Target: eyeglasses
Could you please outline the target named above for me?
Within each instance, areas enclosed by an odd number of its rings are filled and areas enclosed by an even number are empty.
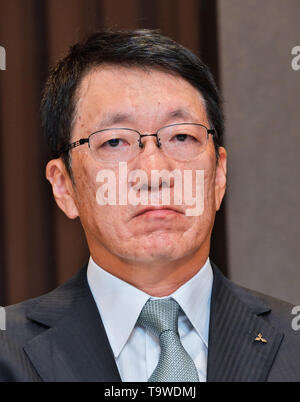
[[[92,156],[96,161],[100,161],[107,164],[116,164],[129,161],[135,158],[144,146],[142,142],[143,137],[153,136],[156,137],[156,145],[164,152],[166,156],[179,161],[189,161],[194,159],[205,150],[209,134],[215,135],[216,131],[198,123],[177,123],[162,127],[156,133],[150,134],[142,134],[137,130],[126,128],[108,128],[97,131],[89,135],[89,137],[80,139],[68,145],[60,151],[61,153],[66,152],[78,146],[88,143]]]

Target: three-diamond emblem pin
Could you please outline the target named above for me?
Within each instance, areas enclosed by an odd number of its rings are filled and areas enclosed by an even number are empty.
[[[258,334],[254,340],[257,341],[264,343],[267,343],[267,340],[262,337],[264,336],[260,333],[258,333]]]

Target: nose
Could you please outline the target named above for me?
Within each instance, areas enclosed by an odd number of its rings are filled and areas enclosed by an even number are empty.
[[[149,191],[152,183],[152,191],[153,189],[153,181],[151,184],[151,176],[153,171],[172,171],[174,168],[174,162],[169,159],[165,154],[162,149],[162,148],[157,145],[157,138],[154,136],[148,136],[142,137],[141,141],[143,145],[138,156],[134,162],[134,169],[141,169],[146,173],[148,182],[147,188],[148,187]],[[160,176],[158,186],[160,187],[155,190],[160,190],[164,181]],[[147,183],[143,183],[144,189]],[[170,186],[172,187],[172,183]]]
[[[142,138],[147,137],[152,137],[156,138],[156,141],[157,147],[161,148],[159,147],[161,147],[160,138],[159,138],[157,133],[155,134],[140,134],[139,144],[140,148],[143,148],[144,146],[144,142],[143,144]]]
[[[164,153],[158,138],[154,135],[146,135],[141,138],[142,147],[141,147],[139,156],[140,162],[140,166],[145,169],[145,168],[158,169],[166,169],[167,167],[171,167],[170,159]]]

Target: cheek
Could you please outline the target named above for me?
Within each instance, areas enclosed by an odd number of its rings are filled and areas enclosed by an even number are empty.
[[[79,211],[79,215],[81,220],[86,219],[89,215],[93,215],[97,206],[96,199],[97,184],[96,180],[97,174],[97,169],[88,164],[84,163],[83,158],[84,155],[76,155],[77,158],[73,160],[72,166],[75,185],[74,188],[75,189],[76,205]]]
[[[198,206],[198,210],[202,211],[200,215],[196,217],[193,223],[193,228],[200,228],[204,229],[204,226],[211,225],[213,222],[216,210],[215,205],[215,167],[213,163],[213,160],[207,159],[205,164],[202,165],[201,169],[198,166],[198,170],[203,170],[202,182],[201,183],[202,190],[198,192],[197,200]]]
[[[96,182],[83,168],[80,173],[80,174],[75,176],[75,185],[76,189],[77,201],[81,207],[82,207],[87,204],[92,204],[95,199],[96,186]]]
[[[101,205],[99,202],[99,194],[102,190],[103,186],[106,182],[97,180],[98,173],[101,169],[99,167],[85,166],[83,163],[78,170],[74,169],[76,201],[76,205],[78,209],[81,222],[86,231],[96,233],[105,233],[112,237],[120,235],[121,237],[122,227],[122,223],[128,214],[127,206],[109,205]],[[116,174],[116,182],[118,182],[118,177]],[[105,194],[107,198],[107,191]]]
[[[195,165],[197,166],[192,166],[193,171],[199,170],[204,172],[204,195],[205,207],[210,207],[211,204],[215,197],[215,186],[216,168],[214,154],[210,152],[201,160],[201,164]]]
[[[211,169],[213,168],[209,169],[207,169],[205,173],[204,185],[205,197],[206,197],[208,201],[213,201],[215,197],[215,169]]]

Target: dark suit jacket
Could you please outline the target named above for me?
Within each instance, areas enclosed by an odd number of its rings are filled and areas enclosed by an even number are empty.
[[[120,382],[120,377],[99,313],[88,285],[85,266],[74,278],[48,294],[6,308],[7,316],[6,331],[0,331],[0,381],[77,381]],[[300,332],[292,329],[291,305],[266,296],[255,293],[235,285],[224,277],[213,263],[214,274],[209,335],[207,377],[207,381],[300,381]],[[260,332],[267,343],[254,340]]]

